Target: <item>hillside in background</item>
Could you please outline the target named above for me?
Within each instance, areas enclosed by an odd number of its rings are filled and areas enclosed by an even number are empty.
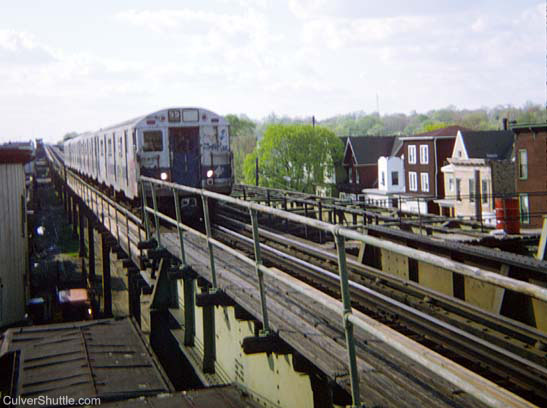
[[[476,130],[493,130],[502,128],[502,118],[507,118],[511,121],[516,121],[520,123],[543,122],[547,120],[546,109],[541,105],[529,102],[521,107],[514,107],[510,105],[502,105],[491,108],[469,109],[459,109],[453,106],[424,113],[413,112],[409,114],[397,113],[380,115],[376,113],[367,113],[362,111],[339,115],[318,121],[318,125],[324,126],[335,132],[337,136],[360,135],[392,135],[397,134],[410,135],[450,125],[459,125]],[[260,121],[256,121],[256,131],[260,135],[270,123],[311,123],[311,117],[304,118],[282,117],[272,114]]]

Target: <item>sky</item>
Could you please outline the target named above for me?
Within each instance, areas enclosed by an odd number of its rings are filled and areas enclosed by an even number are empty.
[[[426,112],[451,105],[461,108],[491,107],[502,104],[522,105],[527,101],[546,104],[546,3],[527,0],[214,0],[120,0],[114,1],[34,0],[16,1],[0,0],[0,142],[41,138],[54,143],[68,132],[94,130],[167,107],[176,106],[200,106],[221,114],[236,113],[259,119],[271,114],[301,117],[315,115],[318,120],[355,111],[390,113]]]

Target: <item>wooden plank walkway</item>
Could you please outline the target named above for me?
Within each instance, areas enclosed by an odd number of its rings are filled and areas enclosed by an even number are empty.
[[[366,406],[396,406],[421,407],[425,406],[448,407],[483,407],[480,402],[401,355],[385,344],[356,329],[356,335],[361,397]],[[265,283],[270,321],[272,327],[282,339],[343,387],[349,390],[349,378],[347,366],[347,356],[341,316],[333,313],[317,302],[296,292],[288,286],[266,276]],[[218,286],[241,306],[257,318],[261,319],[259,295],[255,269],[215,247],[214,249]],[[211,280],[206,241],[198,237],[185,234],[185,245],[187,260],[200,276]],[[162,242],[176,258],[180,255],[177,233],[163,233]]]

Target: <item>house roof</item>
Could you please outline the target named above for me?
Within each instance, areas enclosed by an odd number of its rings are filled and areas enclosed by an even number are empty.
[[[400,136],[396,136],[394,140],[392,149],[390,155],[391,156],[399,156],[402,154],[403,142],[402,137]]]
[[[546,131],[547,129],[547,122],[543,123],[527,123],[515,124],[511,126],[511,130],[512,130],[516,133],[522,132],[525,131]]]
[[[351,148],[357,165],[376,164],[380,156],[390,156],[396,136],[358,136],[356,137],[348,137],[346,149]]]
[[[23,164],[28,162],[33,159],[33,150],[26,145],[12,143],[8,144],[0,145],[0,164],[15,164],[19,163]]]
[[[446,127],[427,132],[422,133],[415,135],[418,136],[456,136],[458,132],[459,131],[463,132],[466,131],[470,131],[472,130],[458,125],[452,125]]]
[[[461,134],[467,154],[470,159],[487,159],[500,160],[510,158],[512,150],[513,140],[513,132],[509,131],[496,130],[494,131],[462,131]]]

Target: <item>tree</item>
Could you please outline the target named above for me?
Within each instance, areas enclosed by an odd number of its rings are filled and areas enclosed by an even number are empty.
[[[234,174],[236,182],[240,182],[244,180],[243,168],[244,158],[256,148],[256,123],[243,116],[237,116],[229,113],[226,118],[230,124],[231,146],[234,156]]]
[[[334,165],[342,160],[344,146],[338,137],[331,131],[323,127],[297,124],[287,125],[275,124],[267,127],[258,148],[246,157],[244,165],[245,183],[255,184],[255,161],[258,154],[259,161],[259,185],[277,188],[282,188],[311,193],[315,193],[315,186],[324,185],[326,175],[334,170]]]
[[[416,133],[422,133],[431,132],[435,130],[450,126],[450,124],[449,123],[441,122],[437,122],[427,121],[422,124],[422,128]]]

